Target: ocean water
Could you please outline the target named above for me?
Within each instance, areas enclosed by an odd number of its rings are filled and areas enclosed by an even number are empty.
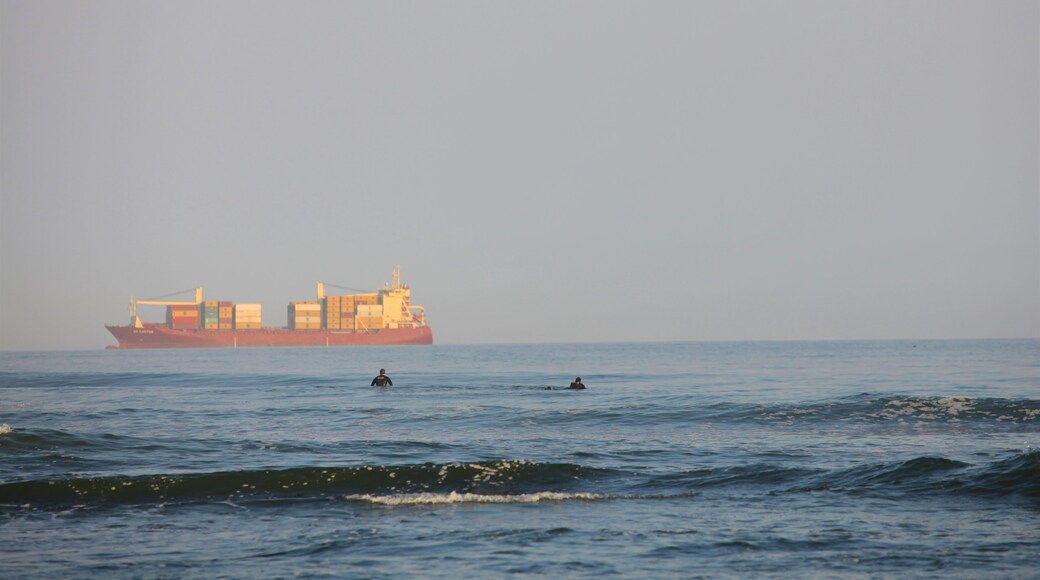
[[[209,577],[502,577],[520,574],[549,577],[893,577],[1040,578],[1040,340],[594,344],[0,353],[0,577]],[[394,387],[368,386],[380,367],[387,368]],[[586,391],[561,390],[578,374],[589,387]]]

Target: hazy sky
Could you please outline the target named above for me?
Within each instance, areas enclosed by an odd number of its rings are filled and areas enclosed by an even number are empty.
[[[0,349],[98,349],[115,342],[102,325],[128,321],[127,302],[203,285],[206,299],[263,304],[265,325],[283,326],[288,301],[313,299],[316,280],[358,288],[380,288],[398,263],[441,343],[1040,336],[1040,12],[1036,1],[697,2],[687,1],[144,2],[0,1]],[[145,319],[162,319],[163,308],[151,307]]]

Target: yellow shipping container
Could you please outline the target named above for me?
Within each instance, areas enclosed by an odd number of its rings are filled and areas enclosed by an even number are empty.
[[[359,330],[369,329],[370,330],[381,328],[382,322],[381,317],[365,317],[359,316],[356,317],[355,328]]]
[[[207,301],[203,302],[204,307],[209,308],[214,308],[219,307],[219,305],[218,301]]]
[[[354,301],[355,305],[371,305],[378,304],[378,294],[359,294],[354,296]]]
[[[372,317],[377,316],[382,317],[383,313],[383,309],[381,305],[358,305],[357,310],[357,316],[368,316]]]

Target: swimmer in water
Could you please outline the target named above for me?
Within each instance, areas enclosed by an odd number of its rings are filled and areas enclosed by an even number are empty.
[[[582,382],[581,376],[576,378],[570,385],[567,389],[574,390],[583,390],[587,388]]]
[[[385,369],[380,369],[379,375],[374,378],[371,383],[371,386],[377,386],[381,387],[386,386],[392,386],[393,384],[390,378],[385,373]]]

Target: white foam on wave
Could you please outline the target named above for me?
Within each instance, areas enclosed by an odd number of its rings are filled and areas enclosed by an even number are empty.
[[[975,400],[968,397],[957,396],[940,399],[938,402],[938,406],[944,409],[949,414],[957,414],[964,411],[974,410],[975,404]]]
[[[893,400],[888,402],[881,416],[888,418],[898,418],[907,416],[918,419],[930,419],[955,418],[962,413],[966,412],[975,411],[976,401],[972,398],[960,396],[954,396],[936,400]]]
[[[343,496],[347,501],[359,501],[373,504],[394,506],[407,505],[441,505],[471,503],[497,504],[520,503],[536,503],[544,501],[561,501],[576,500],[589,501],[606,499],[608,496],[602,494],[584,493],[541,492],[524,494],[498,495],[453,492],[447,493],[422,493],[391,495],[382,495],[360,494]]]
[[[0,435],[4,435],[9,433],[13,430],[11,426],[5,423],[6,424],[0,424]]]

